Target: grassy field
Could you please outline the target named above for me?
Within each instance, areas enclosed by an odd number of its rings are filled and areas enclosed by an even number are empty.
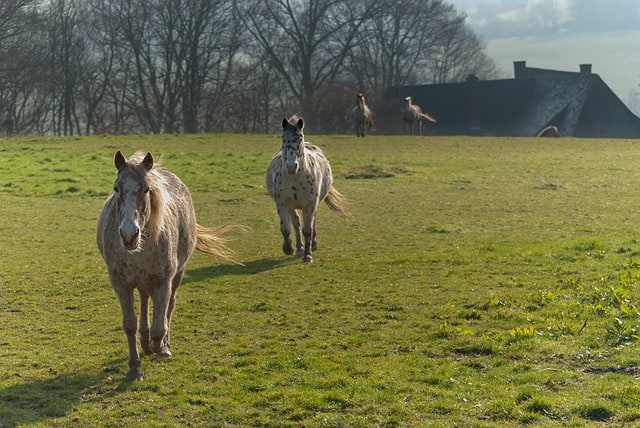
[[[569,426],[632,425],[640,422],[639,302],[640,142],[622,140],[390,137],[307,136],[322,147],[333,165],[336,187],[348,198],[351,217],[343,220],[323,206],[318,215],[318,247],[311,265],[282,254],[277,214],[263,184],[267,164],[281,143],[279,136],[200,135],[69,138],[64,139],[24,138],[0,141],[0,330],[0,427],[272,426],[277,427]],[[125,382],[127,351],[120,310],[95,244],[95,222],[115,177],[112,156],[119,148],[129,155],[136,150],[150,151],[170,170],[179,175],[192,191],[200,225],[243,224],[249,230],[232,232],[230,246],[245,266],[222,263],[197,252],[191,259],[178,298],[172,333],[173,359],[161,362],[143,358],[144,382]]]

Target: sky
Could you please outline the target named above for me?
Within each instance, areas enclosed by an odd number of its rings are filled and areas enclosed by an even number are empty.
[[[598,74],[602,79],[631,110],[640,116],[640,0],[446,0],[457,9],[468,14],[467,22],[475,32],[486,44],[486,52],[497,64],[504,78],[513,78],[513,61],[523,60],[531,67],[570,71],[579,71],[579,64],[592,64],[592,72]]]

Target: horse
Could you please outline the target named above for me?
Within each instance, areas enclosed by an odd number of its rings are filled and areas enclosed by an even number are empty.
[[[537,135],[537,137],[545,137],[560,138],[561,136],[559,129],[555,126],[551,125],[542,129]]]
[[[370,108],[366,104],[364,94],[358,93],[356,96],[356,104],[351,111],[351,115],[356,127],[356,131],[357,137],[365,137],[365,128],[371,130],[373,126],[373,113]]]
[[[304,140],[304,122],[302,118],[295,115],[288,119],[284,118],[282,122],[282,147],[271,160],[267,170],[265,183],[269,194],[275,203],[280,220],[280,228],[283,238],[282,251],[290,256],[294,251],[290,237],[292,223],[295,232],[297,256],[303,256],[303,262],[311,263],[313,261],[312,252],[317,249],[316,228],[316,216],[319,205],[323,200],[330,209],[343,216],[348,215],[346,208],[346,200],[333,186],[333,178],[330,165],[323,152],[320,148]],[[302,232],[304,236],[304,247],[302,246],[300,232],[300,219],[296,210],[301,210],[303,218]]]
[[[437,121],[427,113],[423,113],[421,107],[412,103],[412,97],[408,96],[404,98],[404,104],[402,112],[403,119],[404,125],[404,132],[406,136],[407,132],[407,127],[409,127],[411,135],[415,134],[414,133],[414,128],[416,124],[418,125],[419,133],[422,136],[422,119],[424,119],[435,124]]]
[[[209,229],[197,224],[191,196],[187,187],[177,176],[155,164],[152,154],[136,153],[128,159],[118,150],[114,159],[117,175],[112,192],[108,197],[99,216],[96,235],[97,245],[106,264],[111,285],[118,297],[122,312],[122,325],[127,338],[129,353],[129,369],[126,380],[143,380],[143,375],[135,336],[139,330],[141,346],[146,354],[156,353],[157,360],[171,357],[170,344],[170,325],[175,303],[177,289],[181,281],[186,264],[195,249],[231,261],[231,252],[227,249],[222,234],[229,228]],[[134,291],[137,287],[140,298],[140,318],[139,329],[134,304]],[[153,320],[150,328],[148,317],[149,297],[153,304]]]

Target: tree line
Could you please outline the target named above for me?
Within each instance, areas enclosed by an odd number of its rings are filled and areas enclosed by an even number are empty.
[[[295,112],[305,115],[307,126],[316,132],[346,132],[351,125],[345,114],[355,102],[355,92],[366,92],[369,105],[383,104],[385,89],[390,86],[461,81],[470,74],[488,78],[497,75],[495,63],[484,53],[484,43],[465,25],[466,16],[442,0],[13,0],[0,3],[0,134],[74,135],[140,133],[257,132],[274,132],[283,117]]]

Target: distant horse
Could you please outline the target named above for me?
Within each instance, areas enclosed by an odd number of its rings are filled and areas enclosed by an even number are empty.
[[[341,215],[347,215],[345,199],[333,186],[333,178],[330,165],[320,148],[304,140],[303,128],[304,124],[303,119],[293,115],[290,119],[283,119],[282,124],[283,130],[281,150],[273,157],[267,170],[266,185],[268,192],[274,201],[280,218],[280,229],[284,240],[282,248],[285,255],[294,253],[290,236],[292,222],[295,231],[297,255],[303,256],[303,262],[312,262],[312,252],[317,248],[316,231],[316,215],[320,202],[324,201],[330,209]],[[301,210],[303,218],[302,232],[304,236],[304,247],[302,246],[300,232],[300,220],[296,210]]]
[[[548,137],[557,138],[561,137],[561,135],[557,127],[552,125],[544,128],[537,134],[537,137]]]
[[[371,130],[373,126],[373,113],[370,109],[366,104],[364,95],[361,93],[356,94],[356,105],[352,108],[351,115],[356,127],[356,133],[358,137],[365,137],[365,129]]]
[[[422,110],[420,106],[412,104],[412,97],[408,96],[404,98],[404,104],[402,112],[403,119],[404,125],[404,131],[405,135],[408,134],[407,127],[409,127],[411,136],[414,134],[414,129],[416,124],[418,125],[419,135],[422,135],[422,118],[432,123],[436,123],[436,120],[428,114],[422,112]]]
[[[229,255],[221,235],[227,228],[214,230],[205,228],[197,224],[190,192],[180,179],[170,172],[156,166],[151,154],[137,153],[127,160],[119,150],[115,156],[114,162],[118,172],[113,191],[106,201],[98,220],[97,229],[97,245],[107,266],[110,282],[118,297],[122,311],[123,327],[127,337],[129,352],[129,371],[125,377],[129,380],[142,380],[143,376],[136,342],[137,324],[133,291],[136,287],[140,296],[141,315],[139,327],[140,340],[143,351],[148,354],[156,353],[158,359],[170,357],[170,327],[177,289],[181,281],[186,263],[195,249],[229,260]],[[148,310],[149,297],[153,303],[153,321],[149,329]]]

